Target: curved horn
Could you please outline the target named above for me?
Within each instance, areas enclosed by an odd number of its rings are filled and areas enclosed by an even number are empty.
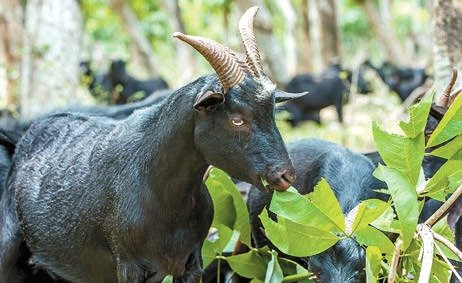
[[[263,70],[259,53],[255,36],[253,29],[253,24],[254,18],[259,8],[255,6],[248,9],[240,19],[239,22],[239,27],[240,33],[242,38],[246,53],[246,60],[247,64],[254,74],[255,76],[259,77],[263,75]]]
[[[225,91],[230,88],[238,84],[243,80],[245,73],[244,69],[242,67],[242,63],[240,63],[234,52],[227,47],[213,40],[202,37],[196,36],[185,35],[179,32],[175,32],[173,36],[185,42],[190,45],[200,53],[210,64],[218,76]]]
[[[451,93],[452,89],[457,79],[457,77],[458,73],[456,69],[453,69],[452,73],[451,78],[446,88],[440,97],[439,102],[438,100],[438,105],[444,107],[449,107],[448,102],[449,104],[449,100]]]

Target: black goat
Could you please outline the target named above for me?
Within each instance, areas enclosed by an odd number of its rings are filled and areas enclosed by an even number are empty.
[[[52,114],[69,112],[67,113],[77,113],[94,116],[102,116],[118,120],[127,118],[130,115],[136,110],[151,106],[162,102],[173,91],[167,90],[161,90],[155,92],[149,96],[140,101],[129,103],[122,105],[107,105],[85,106],[74,106],[54,111]],[[15,142],[19,141],[20,137],[24,134],[33,122],[44,118],[46,116],[30,120],[8,119],[0,120],[0,129],[11,137]]]
[[[116,104],[124,104],[128,102],[132,97],[135,93],[139,92],[143,93],[141,98],[144,98],[157,90],[168,89],[168,85],[166,81],[162,78],[155,78],[143,81],[136,79],[128,74],[126,70],[126,62],[122,60],[116,60],[112,62],[110,67],[109,74],[110,80],[114,87],[115,87],[115,91],[113,99]],[[120,92],[116,89],[118,85],[122,86]]]
[[[274,120],[275,101],[283,101],[300,95],[290,94],[277,90],[263,72],[251,24],[257,11],[255,6],[245,13],[239,24],[247,55],[246,63],[242,63],[227,47],[208,39],[180,34],[174,35],[197,49],[210,63],[218,75],[204,76],[174,92],[160,104],[135,112],[126,119],[117,121],[112,119],[74,114],[57,114],[33,124],[16,146],[4,196],[0,204],[4,216],[0,221],[0,281],[15,282],[17,273],[15,267],[21,243],[25,242],[32,252],[30,263],[66,280],[81,282],[138,282],[150,279],[158,281],[168,274],[174,275],[177,280],[197,280],[201,272],[201,247],[212,221],[213,208],[209,194],[203,185],[202,176],[210,164],[222,168],[235,178],[249,182],[262,189],[286,190],[295,178],[292,164]],[[262,180],[270,185],[264,188]]]
[[[348,100],[348,95],[352,81],[352,72],[343,69],[338,65],[332,65],[326,71],[319,76],[315,76],[310,74],[301,74],[294,76],[284,89],[289,92],[296,92],[307,91],[309,94],[287,103],[280,108],[289,112],[293,116],[288,120],[294,126],[303,121],[312,120],[320,123],[319,114],[320,110],[331,105],[334,105],[338,114],[339,121],[343,123],[343,117],[342,110],[343,106]],[[361,70],[358,77],[358,92],[364,94],[370,92],[370,86],[364,79]],[[341,78],[343,72],[347,78]]]
[[[394,65],[388,62],[384,62],[381,67],[376,67],[368,60],[363,63],[367,66],[376,71],[376,72],[385,84],[393,91],[397,93],[403,103],[414,90],[423,85],[428,77],[428,76],[423,68],[401,68]]]
[[[361,154],[353,152],[333,143],[316,139],[306,139],[288,145],[289,154],[295,167],[297,178],[293,186],[302,194],[307,194],[313,191],[316,184],[324,177],[330,185],[339,201],[342,210],[345,215],[358,205],[363,200],[373,198],[385,200],[388,196],[374,191],[386,187],[386,184],[373,177],[372,173],[375,168],[371,161]],[[317,255],[302,259],[295,259],[316,274],[320,282],[357,282],[364,277],[363,271],[365,262],[365,253],[362,247],[353,240],[349,239],[343,239],[327,250]],[[271,201],[271,194],[261,192],[252,187],[249,193],[247,204],[249,208],[254,242],[259,247],[266,245],[272,246],[261,230],[262,224],[258,216],[261,212]]]
[[[90,61],[82,61],[80,64],[80,71],[84,81],[87,85],[88,89],[92,95],[94,97],[100,100],[109,102],[108,98],[113,90],[114,86],[112,83],[108,74],[97,74],[92,70],[91,66]]]

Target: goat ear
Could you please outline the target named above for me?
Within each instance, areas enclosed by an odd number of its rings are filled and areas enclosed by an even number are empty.
[[[220,92],[216,92],[209,90],[207,90],[207,91],[203,93],[198,95],[195,102],[193,106],[198,112],[202,112],[204,113],[209,112],[213,110],[218,106],[222,104],[225,100],[224,94]]]
[[[275,102],[278,103],[288,101],[302,96],[308,94],[308,92],[295,93],[291,93],[279,90],[275,90]]]

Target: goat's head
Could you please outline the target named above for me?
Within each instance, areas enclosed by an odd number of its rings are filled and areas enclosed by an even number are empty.
[[[365,265],[365,250],[355,240],[348,238],[340,240],[334,245],[322,253],[312,256],[307,259],[309,268],[316,276],[317,282],[321,282],[344,283],[342,282],[353,283],[366,282],[364,269]],[[351,233],[356,215],[358,211],[358,207],[356,207],[346,214],[346,232]]]
[[[112,60],[110,67],[109,73],[112,81],[117,84],[118,83],[125,83],[127,79],[126,67],[126,63],[123,59]]]
[[[294,180],[294,169],[283,141],[275,123],[275,103],[285,101],[303,95],[287,93],[277,90],[275,86],[263,72],[262,66],[253,31],[253,20],[258,8],[252,6],[242,17],[239,23],[239,27],[246,53],[246,58],[245,62],[239,60],[234,52],[225,46],[206,38],[175,33],[174,36],[189,44],[204,56],[214,69],[219,79],[215,85],[202,90],[195,98],[194,107],[196,111],[195,118],[195,140],[196,146],[201,152],[208,163],[223,169],[235,178],[254,184],[260,189],[269,188],[263,184],[268,183],[270,188],[281,190],[286,190]]]

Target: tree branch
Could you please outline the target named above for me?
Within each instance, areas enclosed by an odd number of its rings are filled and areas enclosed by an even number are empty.
[[[429,227],[425,224],[418,224],[418,234],[421,238],[423,242],[422,251],[423,249],[423,255],[421,267],[421,271],[419,276],[418,283],[425,283],[429,282],[433,260],[434,242],[433,235]]]
[[[462,282],[462,278],[458,273],[452,264],[443,252],[439,246],[435,244],[436,249],[437,249],[440,254],[440,255],[449,267],[455,276],[458,278],[459,282]],[[434,233],[433,230],[432,232]]]
[[[462,186],[460,186],[451,196],[431,217],[425,221],[425,224],[429,226],[431,228],[447,211],[459,197],[462,193]]]
[[[432,230],[433,237],[439,242],[446,246],[447,247],[462,260],[462,253],[455,245],[445,238]]]
[[[402,243],[403,243],[401,239],[398,239],[396,243],[395,248],[392,259],[391,266],[389,273],[388,279],[388,283],[394,283],[396,279],[397,267],[398,267],[399,259]]]

